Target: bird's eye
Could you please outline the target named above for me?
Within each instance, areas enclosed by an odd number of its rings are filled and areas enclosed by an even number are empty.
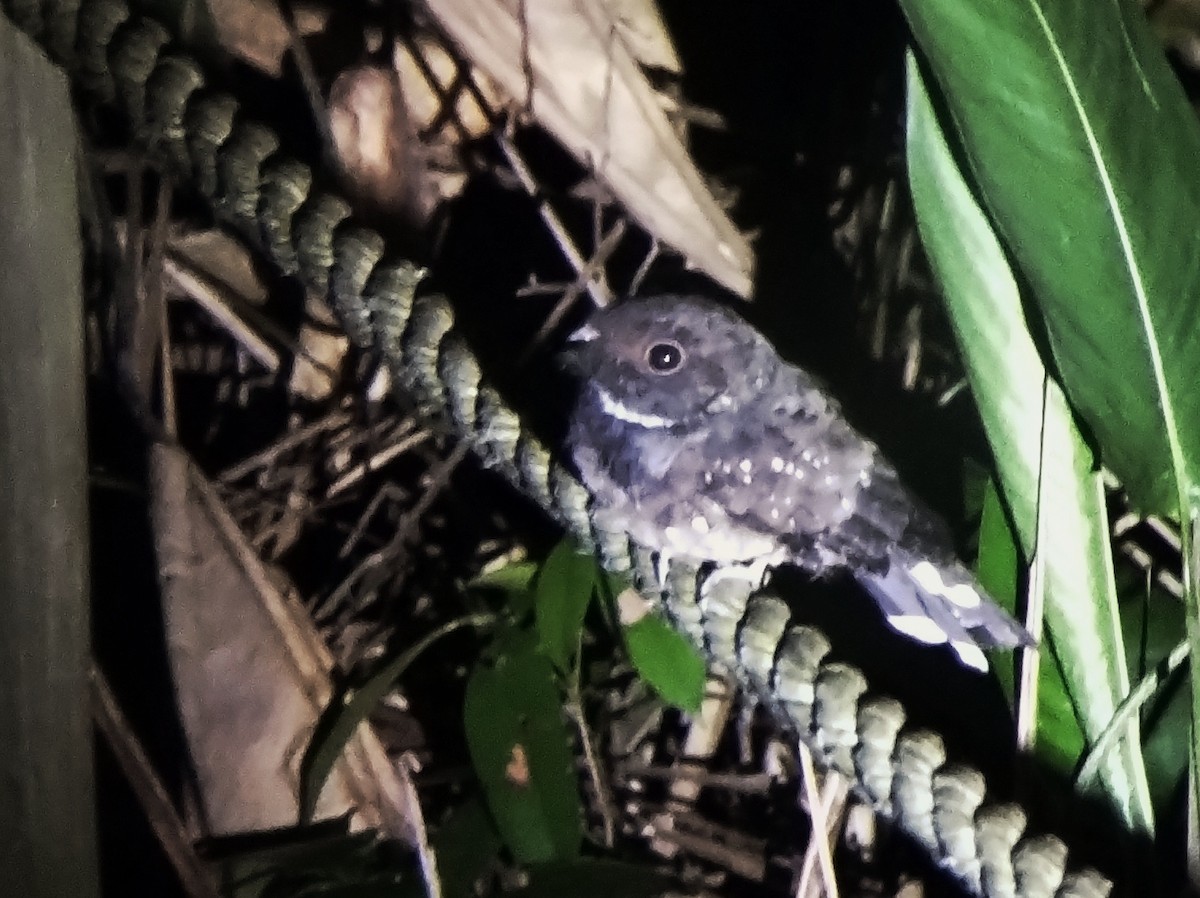
[[[659,342],[649,347],[646,354],[646,360],[649,367],[654,373],[665,374],[674,371],[681,365],[684,355],[682,348],[675,342]]]

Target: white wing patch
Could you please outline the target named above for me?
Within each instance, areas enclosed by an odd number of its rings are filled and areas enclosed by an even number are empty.
[[[892,615],[887,618],[888,623],[896,630],[920,642],[931,645],[948,643],[963,664],[981,672],[986,672],[989,668],[987,658],[981,649],[970,641],[949,639],[941,627],[929,618],[918,615]]]
[[[981,649],[973,643],[954,641],[951,646],[958,657],[964,664],[981,672],[986,672],[989,668],[987,658]]]
[[[952,586],[945,584],[938,570],[928,561],[921,561],[910,568],[908,573],[917,584],[932,595],[941,596],[959,608],[970,609],[979,607],[982,599],[978,592],[968,584],[956,584]]]
[[[931,619],[923,615],[902,614],[900,615],[888,615],[887,620],[888,624],[898,631],[920,642],[931,645],[941,644],[948,641],[947,635],[941,627]]]

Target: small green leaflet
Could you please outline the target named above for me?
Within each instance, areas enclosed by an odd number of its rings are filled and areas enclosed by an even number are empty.
[[[705,691],[706,673],[705,663],[694,647],[657,615],[647,615],[624,629],[625,641],[632,661],[641,676],[663,699],[685,711],[693,713],[699,709]]]
[[[535,613],[541,648],[560,672],[566,673],[571,670],[578,650],[584,617],[593,595],[597,578],[597,566],[593,555],[580,553],[573,541],[564,538],[553,550],[538,574],[535,592]]]

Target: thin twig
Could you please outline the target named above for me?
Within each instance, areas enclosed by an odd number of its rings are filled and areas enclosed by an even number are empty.
[[[171,340],[164,285],[163,268],[167,243],[173,185],[168,177],[163,176],[160,180],[150,244],[150,256],[148,260],[149,281],[146,286],[145,295],[147,308],[154,311],[154,323],[158,332],[159,365],[161,372],[161,419],[165,434],[171,439],[176,439],[178,432],[178,409],[176,399],[174,378],[170,362],[171,354]]]
[[[519,0],[517,7],[518,26],[521,34],[520,50],[522,71],[525,83],[525,95],[523,105],[523,111],[532,118],[535,89],[534,80],[534,70],[530,48],[531,43],[529,29],[529,21],[527,5],[527,0]]]
[[[661,245],[657,237],[652,237],[650,246],[644,258],[635,272],[630,282],[628,293],[631,297],[637,295],[644,280],[653,264],[661,253]]]
[[[626,761],[618,765],[615,773],[621,780],[638,779],[650,779],[673,780],[683,777],[692,780],[702,788],[713,788],[732,793],[750,795],[765,795],[778,778],[766,773],[743,774],[735,773],[716,773],[709,771],[690,769],[683,769],[673,766]]]
[[[429,439],[433,433],[427,429],[421,429],[404,436],[396,442],[383,448],[367,459],[353,466],[326,490],[326,499],[333,498],[355,485],[370,473],[380,470],[393,460]]]
[[[1173,648],[1155,668],[1140,679],[1137,685],[1118,706],[1102,732],[1080,760],[1074,780],[1080,791],[1090,785],[1098,775],[1101,764],[1115,745],[1129,734],[1129,724],[1145,703],[1164,685],[1166,681],[1188,658],[1191,643],[1185,638]]]
[[[827,799],[831,807],[838,786],[834,781],[838,774],[830,772],[824,790],[818,791],[817,776],[811,752],[802,740],[799,744],[799,757],[802,775],[801,780],[809,810],[811,823],[810,852],[814,847],[827,898],[838,898],[838,890],[829,842]],[[811,865],[807,859],[796,890],[797,897],[810,895],[810,877]]]
[[[451,453],[442,461],[430,470],[422,495],[415,505],[405,515],[398,526],[394,541],[398,546],[406,546],[415,533],[423,517],[443,491],[453,473],[470,452],[469,442],[463,441],[456,445]]]
[[[603,765],[595,750],[595,741],[577,692],[564,703],[564,711],[574,724],[578,732],[584,755],[584,764],[596,798],[597,808],[601,817],[603,834],[603,847],[612,848],[615,844],[617,820],[617,811],[614,804],[611,791],[605,778]]]
[[[336,618],[338,610],[348,607],[351,590],[373,570],[388,567],[399,570],[399,566],[393,564],[401,549],[394,538],[385,545],[363,557],[349,574],[322,600],[314,602],[310,610],[319,625],[326,621],[321,616],[322,609],[327,607],[333,610],[332,616]]]
[[[105,676],[93,661],[90,671],[91,713],[97,728],[104,737],[145,814],[150,825],[187,894],[193,898],[222,898],[215,877],[194,850],[192,834],[177,812],[166,789],[125,716]]]
[[[587,268],[587,264],[579,252],[558,215],[542,196],[529,168],[509,138],[501,133],[496,133],[496,139],[499,147],[526,192],[537,204],[539,214],[566,260],[579,277]],[[588,279],[586,287],[594,302],[600,307],[611,303],[611,295],[603,286]]]
[[[670,857],[678,849],[726,869],[747,880],[762,883],[766,877],[766,840],[746,834],[744,830],[732,825],[719,823],[693,812],[654,810],[649,813],[635,815],[636,830],[650,838],[650,849],[661,856]]]
[[[427,485],[419,500],[405,515],[398,524],[394,535],[385,546],[363,558],[333,591],[312,609],[315,617],[322,607],[341,608],[346,602],[352,589],[371,571],[384,567],[400,572],[404,570],[402,562],[405,549],[424,515],[439,495],[456,467],[469,453],[469,445],[463,441],[457,445],[452,453],[429,472]]]
[[[315,508],[312,498],[314,476],[311,467],[294,466],[295,472],[282,505],[282,512],[264,529],[251,540],[256,550],[269,561],[276,561],[293,546],[300,537],[306,524],[312,519]]]
[[[277,5],[289,36],[289,44],[304,94],[309,105],[313,121],[322,142],[324,159],[328,166],[337,172],[342,170],[341,161],[331,127],[320,80],[313,61],[298,27],[290,0],[282,0]]]
[[[218,476],[218,481],[225,484],[234,483],[258,469],[274,464],[281,456],[323,432],[339,429],[349,424],[354,418],[349,412],[342,410],[335,410],[324,417],[309,423],[286,434],[266,448],[246,458],[227,469]]]
[[[399,485],[391,482],[385,482],[377,491],[361,514],[337,553],[338,559],[347,559],[358,545],[365,534],[371,520],[385,501],[395,501],[404,499],[407,494]]]
[[[558,326],[588,284],[593,283],[593,275],[603,272],[603,267],[615,251],[624,235],[626,228],[624,221],[618,221],[604,238],[581,274],[564,292],[560,299],[534,335],[518,360],[517,365],[525,364],[530,356],[548,337]]]
[[[177,288],[209,314],[213,321],[230,335],[236,343],[268,371],[274,374],[279,370],[281,362],[279,353],[242,318],[233,308],[227,291],[176,253],[169,253],[163,264],[164,273],[175,284]]]

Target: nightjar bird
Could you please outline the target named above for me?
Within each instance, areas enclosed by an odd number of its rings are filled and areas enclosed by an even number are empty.
[[[664,555],[700,561],[794,563],[815,576],[844,568],[872,595],[893,628],[922,643],[948,644],[966,666],[987,670],[983,648],[1032,645],[1030,634],[987,597],[953,552],[951,537],[941,520],[903,486],[893,466],[843,418],[837,405],[806,372],[783,361],[773,346],[747,322],[718,303],[691,295],[630,300],[596,312],[574,336],[568,353],[583,382],[570,422],[568,448],[603,524]]]

